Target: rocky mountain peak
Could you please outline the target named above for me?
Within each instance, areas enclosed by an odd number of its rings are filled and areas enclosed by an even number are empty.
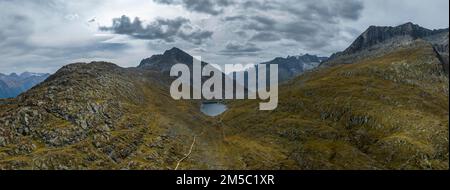
[[[11,77],[13,77],[16,78],[20,76],[16,73],[12,73],[8,76]]]
[[[142,68],[155,70],[164,72],[168,72],[173,65],[180,63],[190,65],[192,65],[193,61],[193,57],[189,54],[178,48],[174,47],[171,49],[166,51],[162,54],[156,55],[154,55],[149,58],[143,59],[138,67],[138,68]]]
[[[176,47],[174,47],[169,50],[165,51],[163,55],[166,56],[174,56],[185,55],[189,55],[189,54],[182,50]]]
[[[409,22],[395,27],[379,26],[371,26],[363,33],[359,36],[351,46],[344,51],[344,54],[349,54],[358,52],[378,44],[391,40],[398,38],[416,39],[425,37],[439,33],[442,30],[433,30],[427,29],[415,24]]]
[[[433,30],[425,28],[413,23],[409,22],[395,27],[387,26],[371,26],[365,31],[344,51],[333,54],[330,59],[321,64],[323,66],[330,66],[342,64],[351,64],[361,59],[365,59],[369,57],[376,57],[390,52],[399,48],[406,48],[416,43],[417,40],[421,40],[434,46],[439,45],[438,49],[445,49],[445,41],[448,41],[448,33],[449,29],[437,29]]]

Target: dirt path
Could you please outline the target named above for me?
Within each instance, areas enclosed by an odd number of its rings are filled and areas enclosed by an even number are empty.
[[[184,157],[178,161],[176,166],[175,169],[176,170],[178,170],[180,163],[182,162],[190,156],[194,147],[196,140],[197,136],[194,136],[194,138],[192,144],[191,144],[189,152],[184,156],[186,157]]]

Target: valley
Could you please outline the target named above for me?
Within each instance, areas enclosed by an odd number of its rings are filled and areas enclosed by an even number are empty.
[[[284,66],[285,61],[292,59],[296,68],[280,70],[286,74],[279,88],[279,103],[277,109],[269,111],[258,110],[260,100],[228,100],[222,102],[226,110],[214,110],[209,116],[202,113],[202,100],[174,100],[170,94],[170,85],[175,79],[169,75],[171,66],[180,63],[192,68],[192,56],[177,48],[170,49],[163,54],[144,59],[138,67],[124,68],[108,62],[75,63],[64,66],[41,83],[15,98],[0,100],[0,169],[67,170],[119,169],[138,170],[234,170],[448,170],[449,152],[448,140],[449,92],[448,65],[443,57],[448,54],[448,49],[437,47],[445,47],[445,38],[448,48],[448,30],[439,30],[440,35],[430,42],[428,34],[437,35],[426,31],[426,36],[413,36],[426,29],[410,24],[388,28],[371,27],[364,33],[345,51],[320,61],[316,68],[300,71],[299,58],[288,58],[278,63]],[[316,58],[310,63],[316,63]]]

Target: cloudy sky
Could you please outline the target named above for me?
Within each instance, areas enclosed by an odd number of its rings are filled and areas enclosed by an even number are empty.
[[[325,56],[344,49],[361,33],[371,25],[392,26],[412,22],[431,29],[445,28],[449,27],[449,0],[283,0],[76,0],[35,0],[31,1],[19,0],[0,0],[0,72],[5,73],[29,71],[34,72],[54,72],[62,66],[71,63],[81,61],[85,62],[97,60],[110,61],[124,67],[132,67],[138,65],[141,59],[159,54],[172,47],[178,47],[211,63],[257,63],[269,60],[279,56],[297,55],[307,53]]]

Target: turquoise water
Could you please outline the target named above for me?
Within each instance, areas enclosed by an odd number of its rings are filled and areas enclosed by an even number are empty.
[[[206,115],[213,117],[220,115],[223,113],[227,110],[227,106],[223,104],[219,103],[203,103],[201,106],[201,112],[205,114]]]

